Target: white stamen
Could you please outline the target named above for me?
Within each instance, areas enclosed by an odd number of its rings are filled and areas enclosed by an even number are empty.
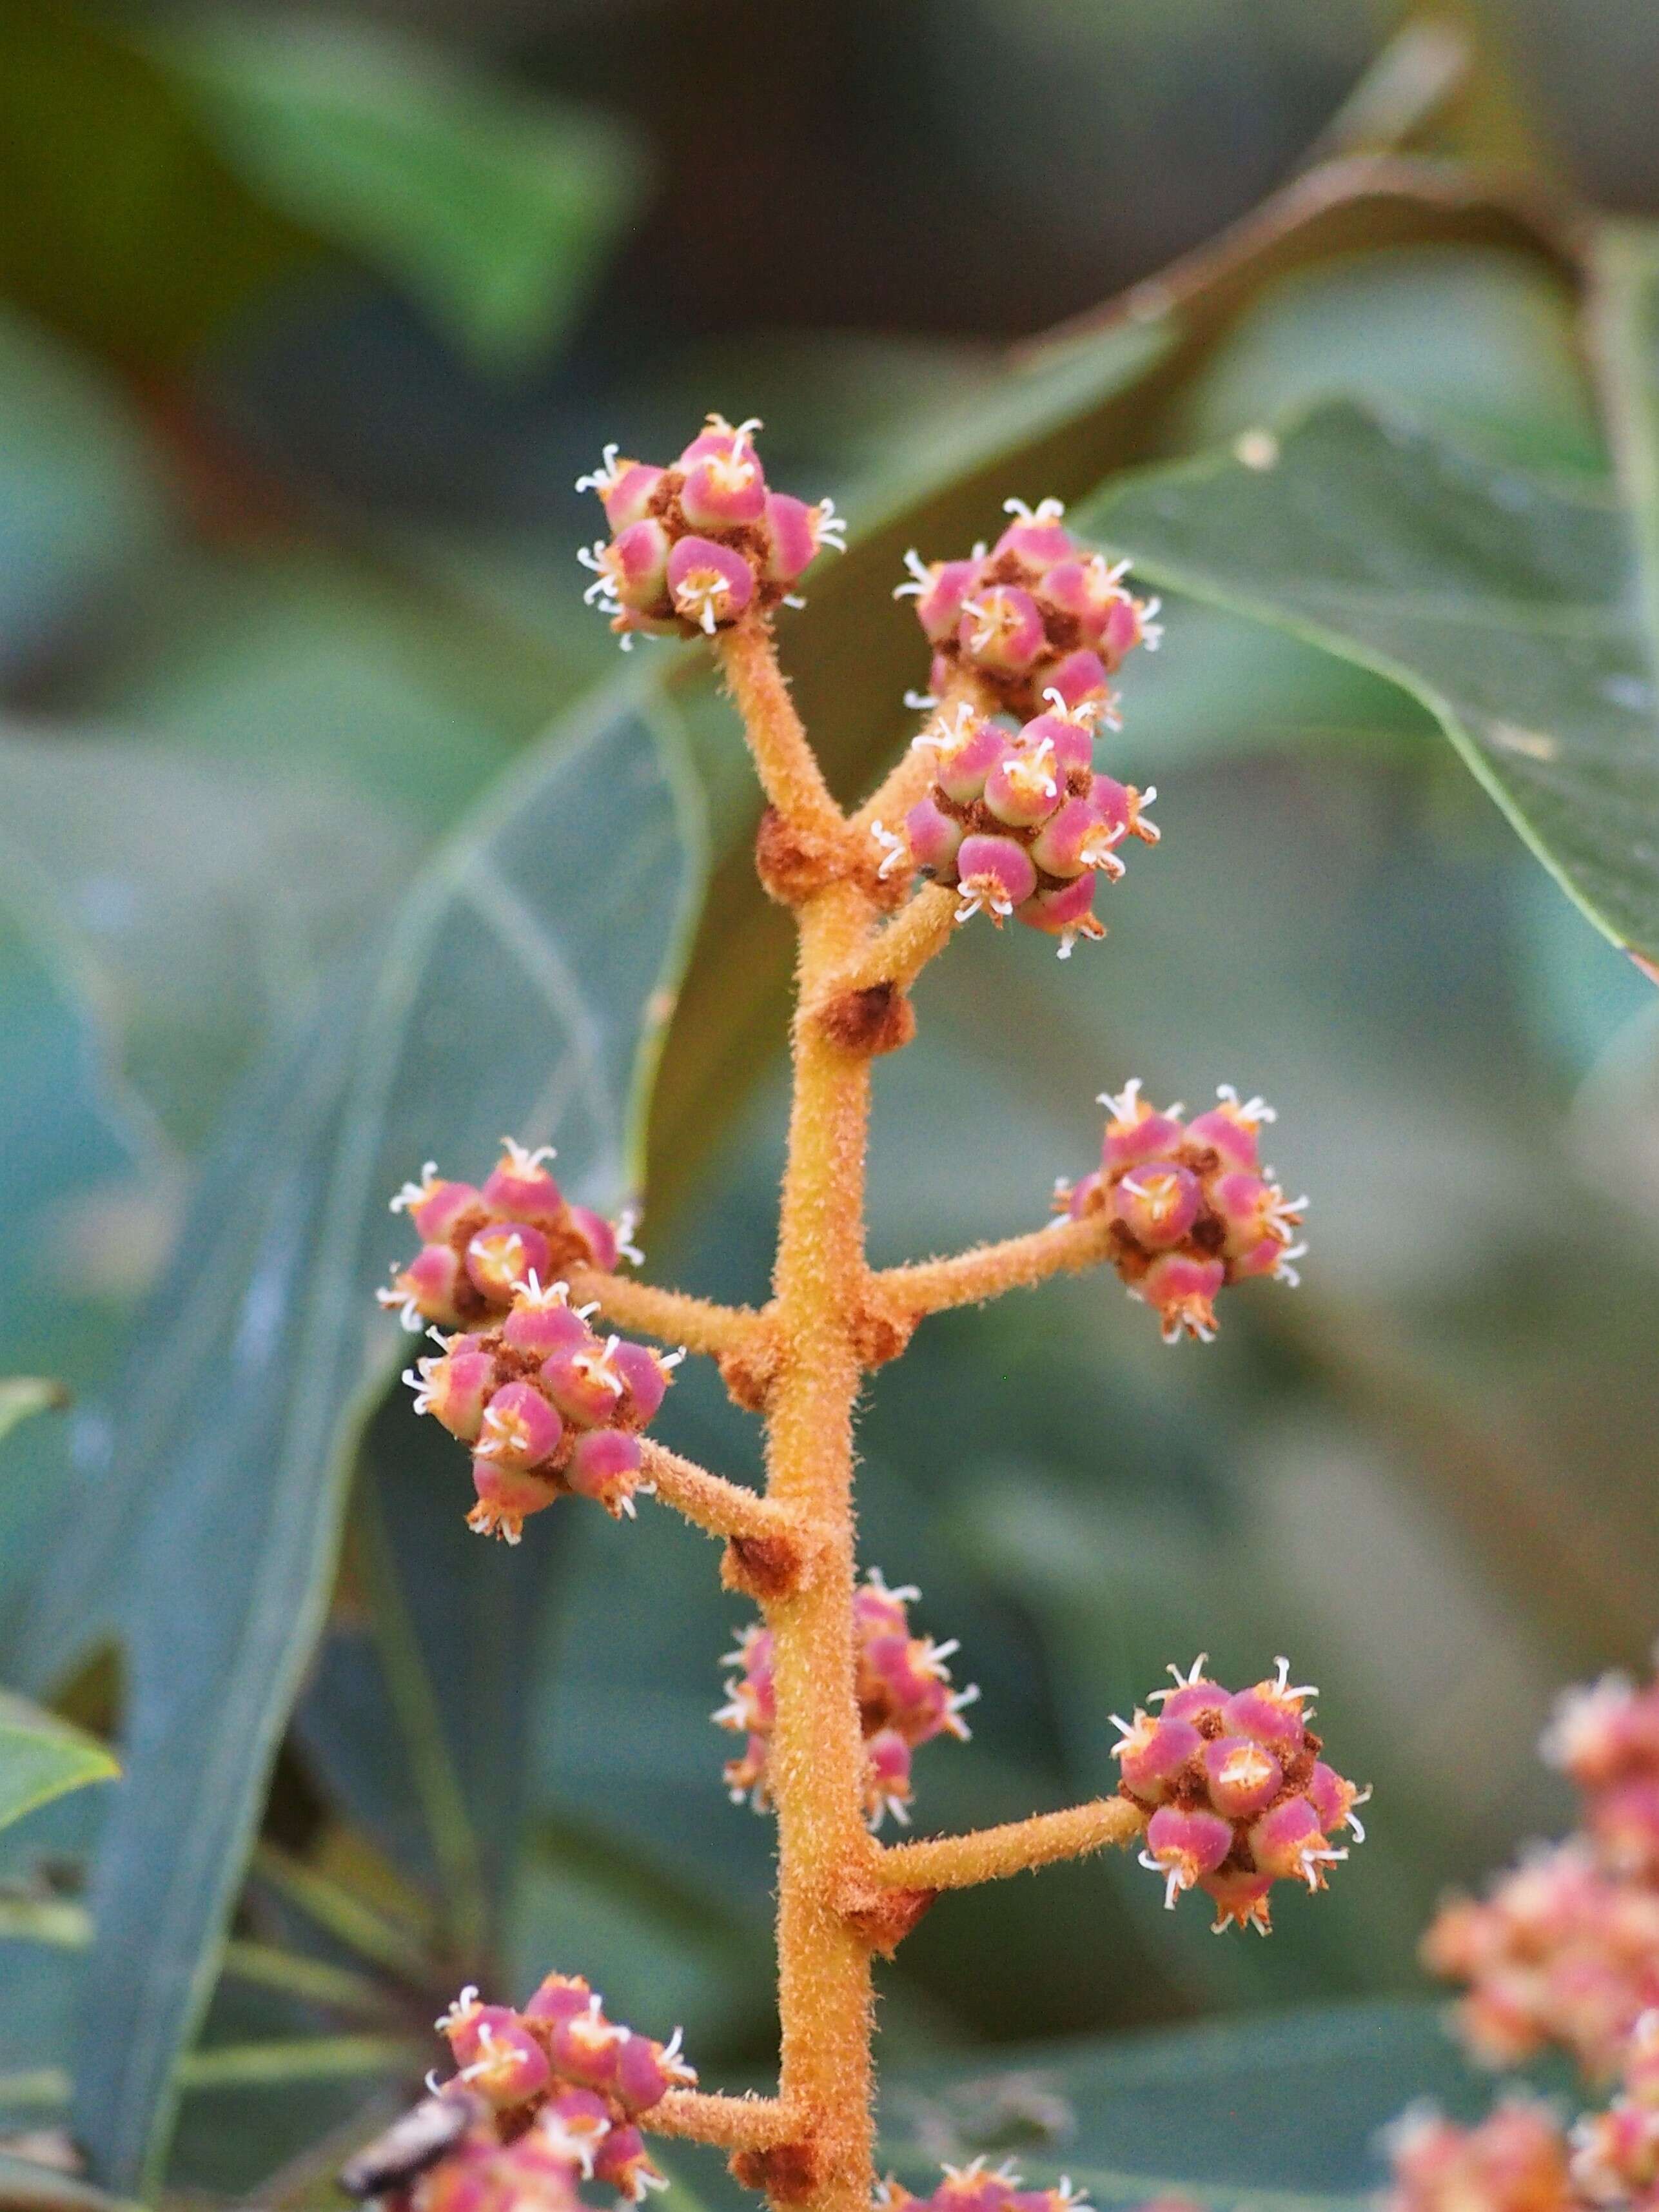
[[[1229,1083],[1217,1086],[1217,1097],[1232,1109],[1237,1118],[1248,1124],[1264,1124],[1277,1121],[1277,1112],[1260,1095],[1253,1096],[1249,1101],[1241,1103],[1237,1089]]]
[[[805,598],[796,593],[784,593],[780,603],[787,607],[797,610],[804,608],[806,605]]]
[[[585,474],[575,480],[574,488],[579,493],[592,490],[602,495],[614,487],[619,477],[619,446],[615,443],[607,443],[602,450],[602,466],[600,470]]]
[[[423,1324],[423,1318],[412,1294],[405,1294],[393,1286],[381,1286],[375,1292],[377,1303],[385,1310],[397,1311],[403,1327],[412,1334],[420,1334]]]
[[[813,528],[816,542],[820,548],[825,546],[840,552],[846,551],[845,534],[848,525],[846,519],[836,514],[833,499],[827,495],[818,503]]]
[[[892,596],[896,599],[921,596],[932,587],[933,580],[931,569],[921,559],[916,549],[909,548],[904,555],[904,564],[910,580],[895,588]]]
[[[1041,524],[1057,522],[1064,517],[1065,507],[1060,500],[1051,496],[1041,500],[1035,511],[1018,498],[1008,498],[1003,503],[1003,511],[1015,516],[1023,522]]]
[[[636,1266],[644,1264],[644,1254],[634,1239],[641,1218],[641,1209],[630,1205],[623,1209],[615,1225],[617,1254]]]
[[[406,1182],[389,1203],[389,1210],[395,1213],[410,1209],[422,1203],[430,1194],[433,1184],[437,1177],[436,1162],[428,1160],[422,1164],[420,1182]]]
[[[937,708],[939,702],[935,695],[909,688],[902,696],[902,702],[906,708],[913,711],[930,711]],[[912,743],[921,743],[926,740],[916,740]]]
[[[1291,1263],[1305,1255],[1309,1249],[1305,1241],[1287,1246],[1278,1260],[1272,1272],[1273,1279],[1284,1282],[1290,1287],[1299,1287],[1301,1280],[1299,1271]]]
[[[556,1158],[556,1149],[550,1144],[532,1150],[526,1147],[510,1136],[503,1136],[501,1142],[504,1154],[516,1172],[522,1175],[532,1173],[543,1164]]]
[[[1121,1122],[1130,1122],[1138,1118],[1138,1102],[1144,1085],[1142,1078],[1129,1079],[1120,1094],[1107,1092],[1097,1095],[1097,1103],[1111,1109],[1114,1119]]]
[[[1276,1693],[1289,1699],[1304,1701],[1316,1698],[1320,1692],[1316,1686],[1291,1686],[1289,1680],[1289,1661],[1281,1655],[1275,1657],[1276,1677],[1273,1686]]]
[[[687,1348],[683,1345],[670,1352],[655,1355],[659,1367],[671,1371],[683,1363],[687,1356]]]
[[[905,839],[888,830],[878,818],[872,823],[871,832],[872,838],[884,854],[877,872],[879,879],[886,880],[901,864],[906,850]]]
[[[1183,1676],[1177,1664],[1170,1662],[1165,1669],[1175,1680],[1170,1689],[1158,1689],[1150,1693],[1149,1703],[1160,1702],[1176,1694],[1177,1690],[1194,1686],[1203,1679],[1202,1671],[1208,1660],[1208,1652],[1200,1652],[1195,1658],[1188,1673]]]

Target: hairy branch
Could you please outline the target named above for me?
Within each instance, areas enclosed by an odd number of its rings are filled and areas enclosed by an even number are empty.
[[[752,618],[718,632],[714,649],[727,685],[738,708],[762,787],[773,806],[793,825],[826,838],[845,838],[845,821],[828,787],[778,665],[770,629],[763,620]]]
[[[725,1539],[766,1540],[784,1545],[803,1559],[814,1547],[815,1531],[799,1512],[700,1468],[647,1438],[641,1439],[643,1473],[655,1485],[657,1497],[708,1534]]]
[[[1146,1815],[1127,1798],[1114,1796],[981,1831],[891,1846],[881,1851],[872,1871],[884,1887],[910,1890],[966,1887],[1103,1848],[1129,1844],[1141,1832]]]
[[[888,985],[905,989],[948,941],[954,929],[958,891],[936,884],[924,885],[854,959],[829,975],[812,994],[812,1011],[854,994]]]
[[[571,1272],[569,1287],[573,1304],[597,1303],[605,1320],[624,1328],[638,1331],[702,1354],[718,1357],[734,1352],[753,1357],[765,1350],[771,1326],[756,1310],[728,1306],[595,1269],[581,1268]]]
[[[873,1308],[896,1319],[910,1320],[952,1308],[982,1303],[1016,1288],[1034,1285],[1059,1273],[1079,1271],[1103,1262],[1110,1249],[1110,1217],[1103,1211],[1077,1220],[1060,1219],[1042,1229],[1004,1242],[980,1246],[954,1256],[883,1271],[871,1277],[869,1299]]]
[[[785,2106],[778,2099],[749,2095],[738,2097],[672,2089],[647,2115],[643,2124],[655,2133],[716,2145],[734,2151],[769,2149],[789,2138],[792,2128]]]

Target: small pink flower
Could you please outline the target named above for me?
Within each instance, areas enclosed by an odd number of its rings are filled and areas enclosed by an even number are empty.
[[[506,1307],[532,1275],[541,1279],[548,1274],[549,1246],[544,1232],[529,1223],[497,1220],[477,1231],[468,1243],[465,1257],[465,1272],[480,1295],[494,1306]]]
[[[457,1438],[470,1444],[477,1440],[482,1429],[486,1401],[495,1385],[495,1362],[476,1336],[460,1335],[451,1339],[441,1358],[423,1358],[403,1378],[416,1389],[415,1408],[417,1413],[429,1413]]]
[[[935,646],[954,636],[961,618],[963,600],[971,588],[978,562],[973,559],[924,564],[914,550],[904,556],[910,580],[896,588],[894,597],[912,597],[915,601],[915,611],[926,635]]]
[[[640,1486],[641,1453],[637,1437],[617,1428],[592,1430],[576,1438],[563,1477],[573,1492],[598,1501],[615,1518],[635,1516],[634,1497]]]
[[[674,546],[666,568],[669,592],[676,612],[688,623],[712,636],[718,627],[735,621],[746,609],[754,593],[754,574],[741,554],[708,538],[692,536],[680,538]]]
[[[972,596],[964,599],[957,638],[963,655],[976,667],[995,673],[1022,674],[1030,670],[1042,653],[1045,640],[1042,613],[1030,593],[1013,585],[976,586]]]
[[[1171,1909],[1179,1895],[1219,1867],[1234,1847],[1234,1832],[1231,1822],[1216,1813],[1201,1809],[1188,1810],[1165,1804],[1153,1813],[1147,1825],[1146,1850],[1140,1855],[1142,1863],[1165,1877],[1165,1905]]]
[[[1281,1790],[1284,1772],[1277,1759],[1263,1745],[1247,1736],[1231,1735],[1213,1740],[1204,1747],[1203,1759],[1206,1789],[1211,1803],[1228,1819],[1252,1818],[1264,1811]]]
[[[1037,888],[1035,867],[1023,845],[1006,836],[976,834],[964,839],[957,855],[957,883],[963,896],[957,915],[959,921],[984,910],[998,926]]]
[[[987,778],[984,796],[988,811],[1000,822],[1013,828],[1036,828],[1055,812],[1064,794],[1054,744],[1046,738],[1029,744],[1023,735],[1005,749]]]
[[[1204,1195],[1197,1178],[1183,1168],[1165,1164],[1146,1164],[1129,1170],[1116,1183],[1114,1194],[1115,1213],[1139,1244],[1148,1249],[1163,1250],[1179,1243],[1188,1234],[1197,1218]]]
[[[1171,1795],[1178,1781],[1206,1751],[1205,1738],[1188,1720],[1166,1715],[1156,1717],[1138,1707],[1128,1724],[1112,1717],[1123,1738],[1113,1749],[1119,1762],[1123,1786],[1139,1802],[1155,1807]]]
[[[484,1407],[476,1456],[493,1462],[506,1472],[523,1474],[546,1466],[556,1452],[562,1435],[562,1423],[553,1406],[529,1382],[515,1380],[495,1391]]]
[[[603,1344],[588,1331],[580,1343],[556,1350],[544,1360],[538,1378],[543,1389],[562,1415],[579,1428],[592,1428],[611,1422],[623,1396],[624,1384],[611,1354],[620,1340],[614,1338]]]
[[[679,492],[682,514],[693,531],[728,530],[758,522],[766,512],[766,488],[761,467],[751,447],[745,445],[727,453],[708,454],[687,466]]]
[[[585,1322],[568,1303],[568,1287],[562,1281],[544,1287],[533,1278],[516,1290],[513,1307],[501,1325],[501,1343],[515,1351],[544,1360],[556,1352],[588,1344],[592,1335]]]
[[[550,1505],[558,1493],[553,1484],[542,1475],[507,1468],[495,1457],[474,1455],[471,1470],[477,1501],[466,1516],[468,1524],[476,1533],[500,1537],[512,1546],[520,1541],[523,1520]]]
[[[964,834],[961,822],[943,811],[933,799],[923,799],[905,817],[905,842],[913,866],[930,874],[953,872]]]
[[[459,1257],[447,1244],[425,1244],[407,1266],[394,1274],[392,1285],[376,1292],[380,1304],[398,1313],[405,1328],[416,1332],[427,1322],[458,1328],[466,1317],[465,1308],[471,1303],[467,1273]]]

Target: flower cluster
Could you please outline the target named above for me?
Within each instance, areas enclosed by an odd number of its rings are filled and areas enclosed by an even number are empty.
[[[1566,2141],[1547,2109],[1516,2098],[1500,2104],[1479,2126],[1462,2128],[1428,2107],[1410,2111],[1390,2130],[1394,2186],[1384,2201],[1384,2212],[1573,2212],[1577,2203],[1569,2174]]]
[[[942,2180],[931,2194],[920,2197],[890,2176],[877,2186],[876,2201],[884,2212],[1091,2212],[1087,2201],[1064,2177],[1055,2188],[1027,2190],[1010,2161],[989,2171],[982,2156],[963,2166],[944,2166]],[[1176,2212],[1172,2203],[1165,2212]]]
[[[1290,1685],[1287,1661],[1277,1659],[1277,1675],[1232,1693],[1203,1674],[1204,1654],[1184,1676],[1174,1667],[1175,1687],[1152,1693],[1158,1715],[1138,1707],[1128,1722],[1112,1717],[1123,1738],[1116,1747],[1121,1794],[1150,1814],[1140,1862],[1164,1878],[1166,1905],[1188,1888],[1199,1887],[1215,1902],[1217,1933],[1234,1923],[1270,1932],[1268,1894],[1276,1881],[1291,1879],[1322,1889],[1328,1867],[1349,1855],[1329,1839],[1345,1828],[1364,1840],[1355,1808],[1369,1796],[1320,1759],[1321,1740],[1307,1725],[1306,1705],[1315,1689]]]
[[[1294,1239],[1309,1201],[1305,1196],[1287,1200],[1272,1170],[1260,1165],[1259,1129],[1275,1115],[1259,1097],[1243,1102],[1230,1085],[1218,1087],[1218,1104],[1184,1124],[1180,1103],[1158,1112],[1143,1099],[1139,1079],[1116,1095],[1103,1093],[1100,1103],[1109,1109],[1100,1169],[1073,1186],[1057,1185],[1055,1206],[1074,1219],[1106,1211],[1111,1218],[1111,1260],[1132,1296],[1158,1313],[1164,1342],[1174,1345],[1185,1334],[1209,1342],[1215,1331],[1214,1298],[1224,1285],[1265,1275],[1294,1285],[1299,1279],[1293,1263],[1307,1248]]]
[[[1117,881],[1126,871],[1117,848],[1131,836],[1155,843],[1160,834],[1143,811],[1156,798],[1093,770],[1093,728],[1106,708],[1097,697],[1068,707],[1057,688],[1050,690],[1046,709],[1012,733],[963,701],[915,740],[934,770],[933,787],[906,817],[902,836],[877,822],[872,831],[884,854],[878,872],[884,877],[904,866],[959,890],[958,922],[985,910],[999,926],[1008,915],[1059,938],[1062,958],[1079,935],[1097,939],[1105,932],[1091,909],[1097,878]]]
[[[602,1341],[588,1326],[587,1310],[573,1309],[563,1281],[543,1286],[533,1273],[514,1291],[512,1304],[498,1329],[437,1337],[441,1352],[422,1358],[404,1373],[418,1413],[429,1413],[471,1449],[477,1501],[467,1518],[474,1530],[519,1541],[524,1519],[566,1493],[592,1498],[614,1516],[635,1514],[634,1497],[643,1489],[640,1433],[658,1411],[681,1352],[665,1354],[613,1335]]]
[[[1620,2093],[1605,2111],[1583,2115],[1572,2130],[1571,2177],[1579,2197],[1589,2204],[1640,2206],[1646,2212],[1659,2203],[1659,2012],[1647,2012],[1638,2020],[1625,2050]]]
[[[1638,2019],[1659,2002],[1659,1685],[1638,1686],[1620,1674],[1563,1696],[1540,1746],[1545,1757],[1567,1772],[1582,1791],[1579,1827],[1566,1843],[1535,1852],[1496,1881],[1483,1899],[1454,1898],[1443,1906],[1425,1936],[1422,1957],[1430,1969],[1467,1987],[1456,2014],[1461,2033],[1475,2055],[1493,2064],[1515,2063],[1552,2041],[1567,2047],[1591,2076],[1607,2078],[1619,2069]]]
[[[595,577],[585,597],[602,606],[627,648],[635,632],[692,636],[705,635],[778,604],[800,605],[792,588],[823,546],[842,550],[843,526],[828,498],[814,506],[769,489],[752,441],[757,420],[733,425],[711,413],[703,429],[670,466],[660,467],[620,457],[617,447],[605,447],[602,468],[577,480],[576,489],[599,494],[611,533],[579,555]]]
[[[941,1734],[965,1741],[970,1734],[961,1712],[978,1697],[976,1686],[953,1690],[946,1662],[957,1648],[954,1641],[941,1644],[910,1634],[907,1607],[921,1595],[914,1585],[890,1590],[878,1570],[872,1570],[854,1595],[857,1691],[866,1753],[866,1812],[872,1828],[889,1813],[899,1824],[908,1824],[913,1751]],[[748,1800],[758,1812],[769,1809],[769,1747],[775,1718],[773,1633],[757,1624],[742,1631],[737,1648],[723,1662],[740,1669],[726,1681],[727,1701],[712,1717],[746,1739],[743,1753],[726,1765],[724,1776],[734,1803]]]
[[[577,2212],[579,2183],[591,2180],[613,2189],[621,2203],[635,2203],[667,2183],[647,2154],[637,2122],[673,2087],[694,2085],[696,2076],[679,2056],[679,2036],[665,2046],[609,2021],[585,1979],[549,1975],[522,2009],[481,2002],[476,1988],[467,1988],[436,2025],[449,2044],[459,2070],[447,2083],[428,2078],[429,2099],[349,2166],[341,2180],[350,2193],[375,2196],[401,2212],[480,2212],[480,2208],[535,2205],[545,2212]]]
[[[639,1257],[629,1241],[633,1224],[628,1215],[615,1227],[592,1210],[568,1201],[544,1164],[556,1156],[551,1146],[532,1152],[506,1137],[501,1159],[481,1188],[440,1177],[432,1161],[390,1201],[392,1212],[408,1212],[421,1242],[420,1252],[377,1295],[382,1306],[398,1312],[406,1328],[417,1333],[424,1324],[464,1328],[507,1312],[518,1291],[533,1276],[544,1283],[579,1267],[612,1270],[619,1256]]]
[[[925,564],[914,550],[905,556],[911,577],[895,594],[914,598],[918,619],[933,649],[931,690],[941,700],[967,678],[1003,708],[1024,720],[1039,714],[1051,688],[1067,706],[1090,700],[1110,703],[1109,678],[1138,644],[1155,650],[1161,635],[1156,600],[1139,601],[1123,586],[1129,562],[1111,563],[1081,546],[1062,526],[1063,506],[1049,498],[1032,511],[1016,500],[1006,503],[1015,519],[988,553],[981,544],[968,559]]]

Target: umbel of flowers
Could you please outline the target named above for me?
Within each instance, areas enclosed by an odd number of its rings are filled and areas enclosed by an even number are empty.
[[[912,1814],[917,1747],[968,1732],[947,1663],[956,1647],[912,1632],[915,1594],[856,1565],[853,1489],[855,1410],[868,1372],[900,1353],[927,1316],[1072,1271],[1109,1266],[1158,1316],[1167,1339],[1211,1336],[1219,1289],[1257,1275],[1293,1282],[1300,1212],[1257,1156],[1266,1108],[1231,1091],[1191,1122],[1144,1104],[1137,1082],[1111,1100],[1100,1168],[1063,1192],[1057,1221],[950,1257],[875,1271],[865,1251],[865,1167],[872,1060],[910,1042],[916,981],[975,914],[1018,917],[1059,939],[1099,936],[1093,888],[1122,877],[1127,842],[1156,840],[1144,793],[1094,767],[1095,732],[1120,721],[1110,680],[1135,647],[1158,643],[1154,605],[1129,592],[1124,564],[1075,539],[1047,501],[963,560],[908,565],[932,666],[918,738],[860,807],[845,811],[830,792],[776,659],[771,619],[841,527],[831,509],[772,489],[754,443],[758,424],[714,416],[666,467],[607,454],[592,477],[609,532],[583,556],[623,645],[642,632],[704,641],[735,702],[764,799],[756,863],[767,892],[793,912],[799,940],[791,1125],[771,1297],[760,1308],[723,1306],[617,1272],[630,1232],[566,1200],[539,1154],[513,1143],[478,1188],[424,1173],[395,1199],[419,1240],[381,1298],[438,1343],[409,1370],[417,1404],[471,1451],[476,1528],[517,1540],[526,1519],[567,1493],[626,1516],[647,1492],[723,1542],[722,1579],[761,1609],[740,1638],[719,1721],[742,1740],[725,1773],[730,1794],[775,1817],[780,2063],[775,2095],[718,2095],[696,2089],[676,2051],[612,2025],[583,1982],[556,1973],[519,2009],[464,1996],[441,2023],[457,2070],[348,2172],[350,2186],[412,2212],[565,2212],[591,2182],[632,2200],[654,2179],[641,2130],[721,2145],[738,2179],[779,2206],[871,2212],[872,1971],[945,1893],[1111,1845],[1139,1848],[1171,1905],[1190,1887],[1206,1894],[1220,1926],[1267,1929],[1277,1887],[1317,1892],[1359,1836],[1360,1791],[1328,1763],[1290,1669],[1233,1692],[1194,1668],[1122,1723],[1121,1786],[1109,1796],[979,1831],[884,1843],[876,1827]],[[649,1436],[676,1357],[632,1340],[636,1335],[714,1359],[734,1401],[764,1420],[766,1484],[752,1489],[692,1464]],[[977,2166],[945,2172],[928,2212],[1060,2212],[1070,2198]]]

